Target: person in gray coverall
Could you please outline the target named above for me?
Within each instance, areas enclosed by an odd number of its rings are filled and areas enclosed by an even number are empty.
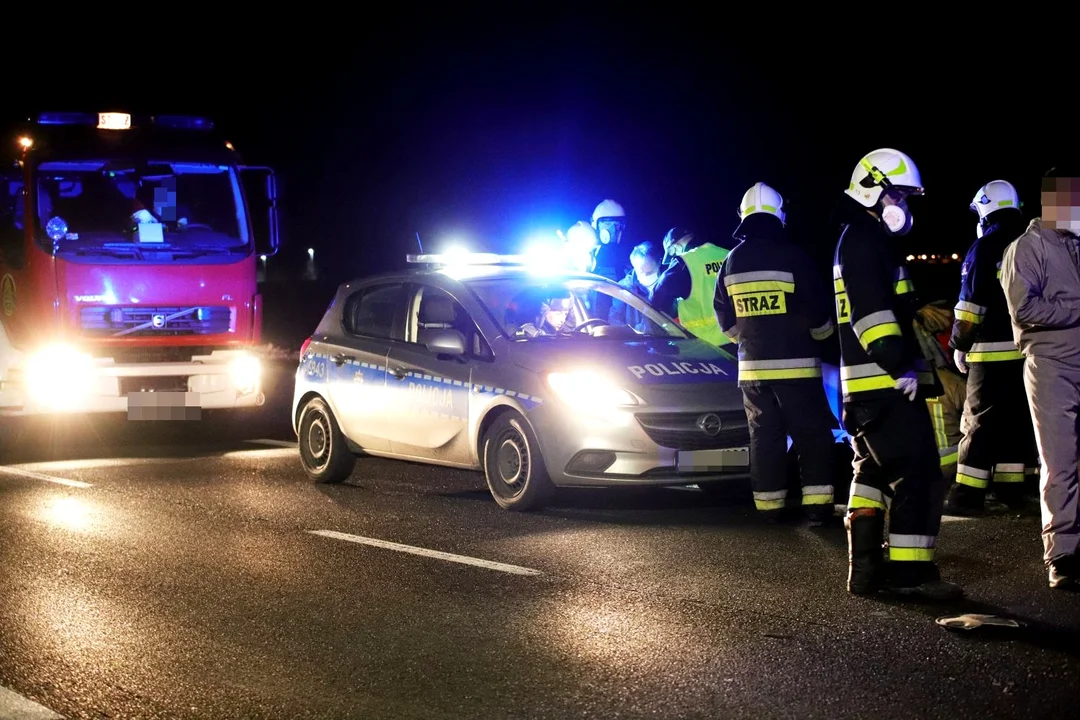
[[[1080,488],[1077,422],[1080,411],[1080,227],[1080,167],[1059,167],[1049,171],[1043,180],[1041,217],[1033,220],[1023,235],[1006,247],[1002,260],[1001,284],[1005,292],[1015,341],[1025,357],[1024,380],[1042,464],[1040,482],[1042,536],[1050,588],[1080,589],[1080,562],[1077,555],[1080,536]]]

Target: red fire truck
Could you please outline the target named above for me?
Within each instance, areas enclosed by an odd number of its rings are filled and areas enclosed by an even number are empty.
[[[52,112],[35,116],[10,142],[11,156],[0,167],[0,418],[65,413],[127,412],[130,419],[191,419],[203,409],[254,407],[263,404],[260,361],[252,349],[260,342],[262,302],[257,287],[257,266],[278,249],[275,176],[269,168],[243,166],[235,149],[207,118],[106,112]]]

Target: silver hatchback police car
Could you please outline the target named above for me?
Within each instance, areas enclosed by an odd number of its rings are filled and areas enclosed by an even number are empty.
[[[314,334],[304,343],[296,376],[292,418],[304,470],[318,482],[341,482],[351,475],[358,453],[482,471],[496,503],[510,511],[541,508],[556,486],[697,485],[707,491],[715,482],[748,475],[748,427],[733,357],[686,333],[674,321],[616,283],[591,274],[538,271],[508,256],[470,256],[452,259],[431,255],[408,257],[418,268],[342,284]]]

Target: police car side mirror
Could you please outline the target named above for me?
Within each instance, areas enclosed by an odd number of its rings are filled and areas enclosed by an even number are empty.
[[[464,356],[466,352],[465,339],[461,332],[451,329],[441,329],[433,332],[425,344],[428,349],[433,352],[442,355],[448,355],[457,357]]]

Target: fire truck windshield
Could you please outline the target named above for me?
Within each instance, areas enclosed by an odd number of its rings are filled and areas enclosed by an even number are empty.
[[[40,236],[60,256],[112,256],[137,260],[144,255],[140,250],[169,251],[181,256],[229,255],[251,251],[238,174],[228,166],[169,162],[81,161],[77,162],[44,162],[37,167],[37,201]]]

